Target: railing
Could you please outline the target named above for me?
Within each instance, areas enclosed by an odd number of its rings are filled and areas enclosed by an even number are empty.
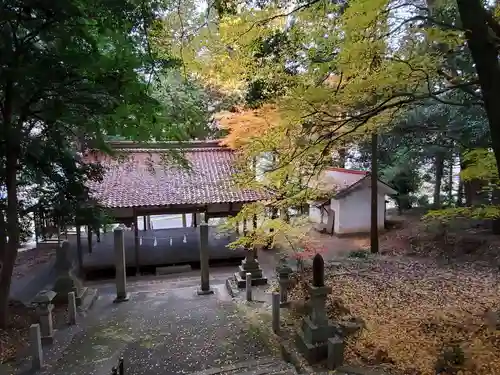
[[[120,357],[118,365],[118,367],[113,367],[112,370],[111,374],[114,375],[125,375],[124,364],[124,362],[123,357]]]

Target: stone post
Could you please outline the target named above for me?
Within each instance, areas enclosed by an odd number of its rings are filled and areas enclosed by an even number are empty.
[[[32,324],[29,331],[30,341],[30,349],[32,360],[32,369],[37,370],[41,369],[44,365],[43,360],[43,353],[40,328],[39,324]]]
[[[292,273],[292,269],[285,264],[281,264],[283,265],[278,266],[276,270],[278,275],[279,288],[280,296],[280,306],[284,306],[288,305],[288,290],[290,283],[290,276]]]
[[[328,339],[339,334],[339,328],[329,323],[325,307],[327,295],[332,292],[330,287],[324,285],[324,262],[321,254],[316,254],[313,260],[313,285],[309,284],[307,288],[310,296],[311,314],[303,319],[302,325],[296,336],[296,343],[299,349],[311,365],[327,358],[328,354]]]
[[[210,289],[209,272],[209,227],[207,223],[200,223],[199,227],[200,233],[200,244],[199,242],[200,250],[200,256],[201,278],[201,286],[197,294],[201,295],[213,294],[213,290]]]
[[[246,276],[246,300],[248,301],[252,301],[252,277],[251,273],[247,273]]]
[[[76,303],[75,293],[73,292],[69,292],[68,295],[68,324],[71,325],[75,325],[76,323],[77,316]]]
[[[54,335],[53,327],[52,312],[54,305],[51,303],[56,295],[55,291],[41,291],[33,300],[39,320],[41,336],[41,342],[44,344],[51,344],[53,341],[53,333]]]
[[[329,338],[328,343],[327,366],[329,370],[334,370],[339,367],[343,365],[344,359],[344,343],[342,338],[338,336],[333,337]]]
[[[274,334],[278,334],[280,330],[280,293],[276,292],[272,292],[272,327]]]
[[[125,255],[124,236],[123,229],[117,227],[114,231],[114,245],[115,267],[116,297],[114,301],[116,303],[128,301],[128,296],[126,290],[126,262]]]

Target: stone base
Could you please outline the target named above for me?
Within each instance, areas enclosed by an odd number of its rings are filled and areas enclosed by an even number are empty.
[[[206,290],[198,289],[197,292],[198,295],[209,295],[214,294],[214,291],[211,289]]]
[[[124,295],[126,296],[116,297],[113,302],[114,303],[118,303],[125,302],[129,300],[129,295],[127,294]]]
[[[337,336],[339,333],[339,327],[330,323],[326,326],[317,326],[311,321],[310,317],[304,317],[301,328],[296,335],[296,343],[297,347],[311,365],[312,364],[319,362],[327,358],[328,354],[328,339]]]
[[[227,290],[229,294],[232,298],[236,297],[239,293],[239,289],[234,276],[226,279],[225,285]]]
[[[239,272],[235,273],[234,278],[236,281],[238,288],[245,288],[246,286],[246,274],[245,277],[242,277]],[[252,274],[252,286],[256,286],[267,285],[268,279],[262,276],[254,278]],[[261,273],[262,275],[262,270]]]
[[[57,278],[52,289],[56,293],[57,293],[53,301],[54,304],[59,305],[68,304],[68,293],[73,292],[75,293],[77,307],[79,305],[86,292],[86,288],[82,287],[82,282],[71,273],[67,275],[61,276]]]
[[[43,336],[42,335],[41,340],[42,345],[51,345],[54,341],[54,337],[52,336]]]
[[[326,343],[329,338],[335,336],[339,334],[339,326],[330,323],[326,326],[317,326],[311,321],[310,317],[305,317],[302,322],[301,329],[302,335],[307,341],[313,345],[317,343]]]
[[[295,337],[295,343],[300,353],[302,354],[309,364],[314,364],[322,361],[328,358],[328,343],[324,342],[313,344],[309,343],[304,337],[303,332],[299,331]]]
[[[77,307],[78,311],[83,312],[83,313],[87,311],[92,308],[93,305],[98,298],[99,296],[98,290],[93,288],[84,288],[85,290],[85,294],[84,292],[80,299],[80,303],[79,305],[77,301]]]

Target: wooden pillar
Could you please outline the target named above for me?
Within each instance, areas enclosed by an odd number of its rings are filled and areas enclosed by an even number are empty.
[[[213,294],[215,292],[210,288],[209,271],[209,226],[205,223],[201,223],[199,230],[200,261],[201,275],[201,285],[198,291],[199,295]]]
[[[257,216],[258,215],[254,214],[252,219],[253,227],[254,232],[257,228]]]
[[[205,212],[204,215],[204,221],[207,225],[209,221],[209,216],[207,212]]]
[[[149,214],[147,217],[147,226],[148,230],[152,230],[153,229],[151,220],[151,216]]]
[[[246,217],[243,221],[243,235],[246,236],[247,232],[247,222]]]
[[[83,255],[81,239],[81,227],[77,222],[76,227],[76,241],[77,251],[78,271],[81,276],[83,273]]]
[[[186,215],[184,212],[182,215],[182,226],[185,228],[187,225],[187,220]]]
[[[87,226],[87,233],[88,249],[88,253],[91,254],[92,252],[92,230],[90,226]]]
[[[147,221],[147,217],[145,216],[143,216],[143,225],[144,231],[145,231],[149,229],[147,223],[148,225]]]
[[[135,254],[136,272],[136,276],[140,275],[140,268],[139,247],[139,237],[138,224],[137,215],[134,214],[134,250]]]
[[[192,225],[193,227],[197,227],[197,215],[198,214],[194,213],[192,215]]]

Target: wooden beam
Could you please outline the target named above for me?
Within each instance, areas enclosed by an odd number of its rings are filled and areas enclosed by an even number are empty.
[[[76,222],[76,239],[77,251],[78,271],[80,276],[82,276],[83,272],[83,255],[81,239],[81,227],[78,222],[77,224]]]
[[[138,224],[137,215],[134,215],[134,248],[135,256],[136,272],[136,276],[140,276],[140,263],[139,246],[140,248],[139,241],[139,235]]]
[[[88,253],[91,254],[92,252],[92,230],[90,226],[87,226],[87,237],[88,249]]]

